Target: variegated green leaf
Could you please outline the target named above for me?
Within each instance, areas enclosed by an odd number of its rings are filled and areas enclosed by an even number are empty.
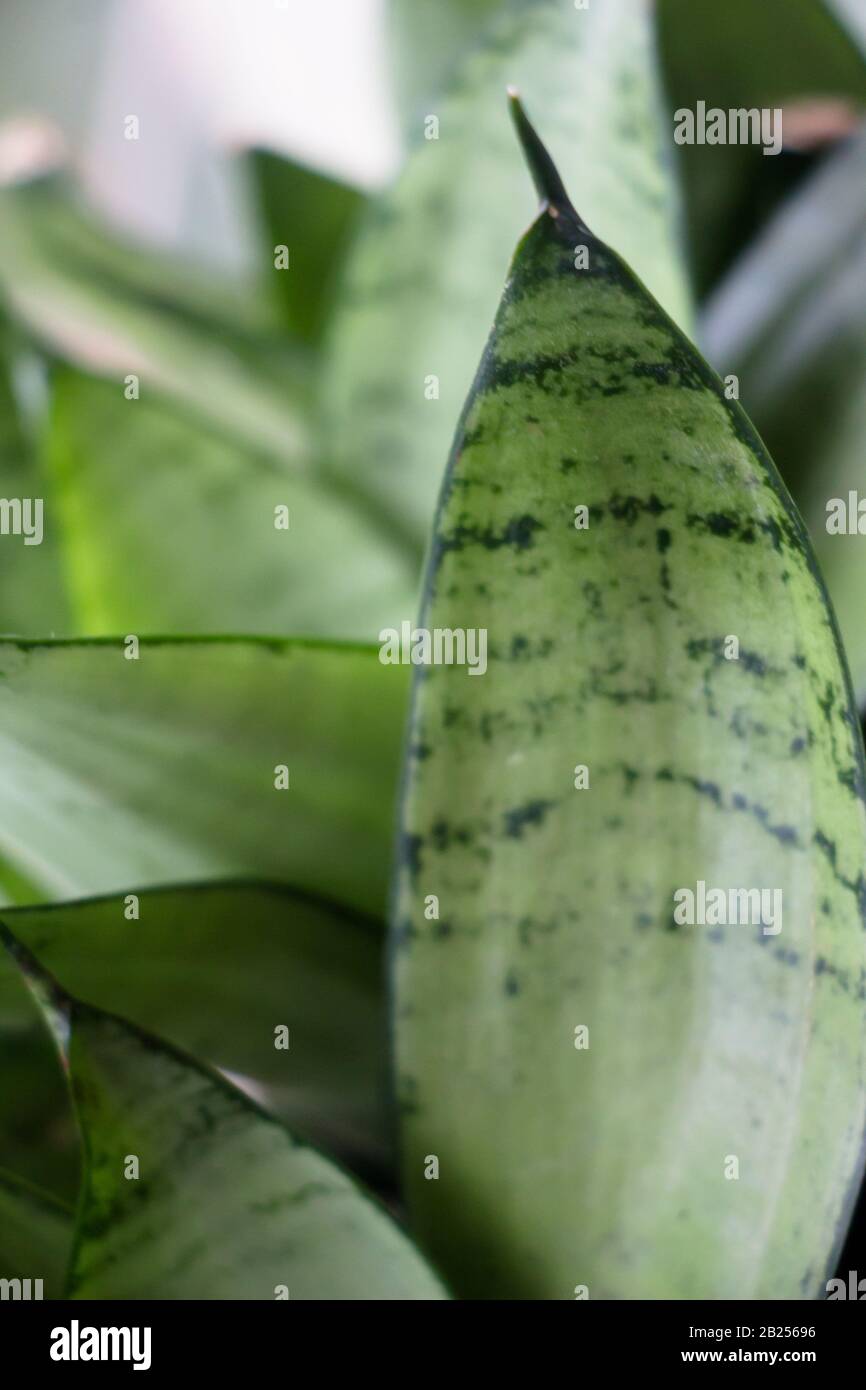
[[[431,664],[416,682],[394,935],[395,1020],[405,1179],[415,1225],[461,1294],[477,1297],[816,1298],[841,1240],[862,1166],[866,1097],[864,764],[844,660],[805,530],[747,416],[629,267],[575,213],[546,154],[522,116],[518,123],[543,196],[542,211],[518,246],[502,305],[454,443],[430,558],[423,628],[486,632],[486,670],[474,679],[464,664]],[[425,1180],[427,1156],[438,1156],[439,1181]],[[586,268],[575,268],[574,244],[587,247]]]
[[[82,1132],[86,1164],[67,1294],[77,1299],[434,1299],[446,1297],[441,1283],[386,1211],[323,1155],[298,1140],[233,1086],[165,1043],[118,1018],[72,999],[3,928],[3,933],[42,1006],[66,1064]]]

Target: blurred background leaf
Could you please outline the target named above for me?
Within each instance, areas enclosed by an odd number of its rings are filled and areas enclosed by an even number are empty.
[[[39,1013],[17,970],[6,952],[0,951],[0,1060],[3,1069],[0,1090],[0,1168],[19,1175],[66,1204],[74,1204],[80,1176],[79,1140],[66,1084],[56,1052]],[[0,1219],[0,1257],[5,1252]]]
[[[257,876],[283,882],[377,916],[385,909],[397,777],[408,688],[408,667],[381,665],[375,649],[298,641],[167,639],[142,640],[139,661],[125,660],[120,640],[64,643],[0,642],[0,857],[30,885],[30,900],[130,891],[161,883]],[[289,766],[290,789],[274,790],[275,766]]]
[[[783,128],[787,149],[780,155],[766,158],[758,145],[682,146],[680,152],[689,236],[689,251],[697,296],[704,297],[755,231],[820,156],[824,144],[855,124],[866,103],[866,66],[859,43],[863,34],[849,25],[844,6],[831,0],[729,0],[725,5],[697,4],[692,0],[657,0],[659,42],[672,127],[674,111],[705,101],[707,108],[783,108]]]
[[[738,374],[742,401],[768,445],[807,522],[840,624],[859,700],[866,701],[866,566],[861,535],[828,535],[826,503],[831,497],[847,500],[849,490],[866,490],[866,131],[845,142],[813,172],[773,216],[753,245],[739,258],[708,303],[699,329],[703,348],[721,374]]]
[[[341,264],[365,200],[359,191],[268,150],[253,150],[249,158],[265,234],[260,258],[265,274],[273,277],[270,298],[281,308],[285,329],[299,339],[314,345],[319,342],[330,311]],[[291,256],[288,270],[274,270],[274,247],[286,245]]]
[[[7,227],[6,292],[15,312],[40,344],[76,366],[58,366],[54,374],[47,456],[59,488],[47,503],[51,534],[62,530],[74,616],[63,621],[64,605],[33,599],[31,621],[13,631],[91,635],[127,630],[302,632],[371,640],[380,629],[415,611],[416,574],[357,479],[334,479],[314,443],[312,367],[297,339],[266,332],[267,318],[251,295],[249,305],[219,276],[192,275],[187,284],[173,261],[139,252],[91,226],[67,201],[56,178],[0,192],[0,228]],[[258,168],[267,206],[291,244],[296,263],[288,272],[269,271],[274,285],[287,285],[284,312],[308,337],[319,331],[329,302],[331,278],[361,196],[276,158],[261,156]],[[290,530],[274,529],[276,505],[289,506]],[[124,384],[130,372],[139,377],[139,399],[125,399]],[[327,210],[328,234],[319,225]],[[286,210],[296,197],[294,219]]]
[[[681,323],[689,317],[676,234],[676,193],[662,154],[667,137],[657,82],[648,7],[636,12],[631,0],[611,0],[582,12],[553,0],[540,0],[513,13],[507,5],[497,23],[484,28],[484,42],[469,52],[445,98],[435,105],[439,139],[427,139],[416,129],[416,145],[394,190],[372,209],[350,262],[340,311],[335,317],[325,401],[331,428],[328,459],[349,478],[361,478],[417,558],[426,542],[433,508],[455,428],[492,320],[514,245],[535,211],[535,198],[506,115],[505,86],[521,86],[590,227],[618,248]],[[438,378],[438,398],[424,398],[429,376]]]
[[[435,5],[418,4],[418,0],[386,0],[387,39],[395,101],[410,144],[430,109],[430,103],[440,99],[467,53],[484,42],[488,25],[498,20],[506,10],[529,9],[538,0],[438,0]]]
[[[26,635],[66,634],[70,621],[60,558],[58,528],[51,507],[51,495],[40,452],[40,415],[44,410],[44,366],[35,354],[27,351],[0,312],[0,492],[5,499],[43,499],[43,539],[39,545],[25,544],[24,536],[5,538],[0,548],[0,633],[20,633]],[[29,414],[25,403],[29,392],[30,408]]]
[[[204,1060],[258,1084],[253,1092],[305,1136],[339,1154],[368,1177],[379,1177],[390,1168],[390,1136],[386,1104],[383,936],[380,923],[326,901],[278,885],[222,884],[155,890],[140,894],[138,919],[126,920],[124,895],[51,906],[0,910],[0,918],[68,990],[92,1005],[116,1012]],[[8,1036],[9,1058],[17,1083],[25,1080],[11,1035],[31,1023],[32,1005],[9,968],[0,974],[0,1026]],[[290,1028],[290,1049],[275,1049],[273,1028],[280,1023]]]
[[[154,253],[140,259],[135,247],[115,242],[104,229],[96,234],[97,255],[82,254],[81,243],[88,240],[90,222],[80,223],[58,178],[50,178],[0,189],[0,235],[5,253],[0,261],[0,282],[11,310],[45,348],[87,370],[113,380],[121,393],[126,374],[139,374],[143,383],[180,401],[198,417],[254,448],[265,450],[298,469],[310,466],[312,447],[308,414],[312,384],[302,350],[275,337],[265,340],[216,312],[224,291],[215,290],[211,313],[203,311],[196,289],[174,299],[170,288],[180,281],[180,272]]]
[[[433,1299],[446,1296],[439,1281],[388,1214],[323,1155],[301,1143],[237,1089],[180,1052],[122,1020],[70,998],[2,928],[65,1059],[83,1142],[85,1166],[67,1293],[76,1298],[274,1298],[281,1285],[296,1299]],[[130,1155],[138,1161],[134,1178],[127,1176]]]
[[[314,477],[293,475],[275,455],[241,446],[213,422],[196,421],[187,410],[145,381],[140,399],[128,402],[119,386],[59,365],[54,372],[47,460],[63,542],[77,633],[91,635],[132,632],[313,634],[374,640],[380,628],[415,612],[415,577],[397,550],[369,516]],[[288,530],[275,527],[277,507],[288,507]]]
[[[61,1297],[72,1243],[74,1211],[72,1207],[35,1187],[17,1175],[0,1170],[0,1278],[43,1279],[43,1298],[54,1299]]]

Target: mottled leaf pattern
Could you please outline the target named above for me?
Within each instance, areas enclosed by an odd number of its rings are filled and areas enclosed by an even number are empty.
[[[394,942],[395,1008],[405,1178],[415,1225],[464,1296],[568,1298],[583,1284],[594,1298],[812,1297],[821,1289],[860,1174],[866,1093],[863,752],[834,626],[802,524],[746,415],[625,263],[579,219],[530,133],[523,130],[547,198],[517,251],[499,315],[454,444],[432,548],[424,626],[488,630],[488,672],[473,680],[460,665],[431,666],[416,683]],[[707,887],[780,889],[784,913],[778,935],[753,925],[678,925],[673,893]],[[423,1156],[439,1155],[440,1182],[424,1181]],[[574,243],[589,247],[589,269],[575,270]],[[588,507],[589,528],[575,529],[575,506]],[[739,1158],[739,1182],[725,1179],[729,1155]],[[590,786],[576,790],[576,766],[587,766]],[[438,895],[438,919],[425,913],[427,895]],[[578,1027],[589,1028],[589,1048],[576,1048]]]

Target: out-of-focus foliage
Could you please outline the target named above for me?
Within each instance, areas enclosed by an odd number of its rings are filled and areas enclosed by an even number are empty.
[[[2,928],[55,1036],[69,1077],[86,1154],[81,1197],[66,1293],[78,1298],[434,1299],[447,1296],[438,1280],[388,1214],[345,1174],[232,1086],[179,1051],[118,1018],[70,998]]]
[[[13,1174],[8,1174],[0,1170],[0,1265],[4,1278],[41,1278],[43,1285],[43,1297],[48,1299],[61,1297],[68,1258],[71,1247],[74,1214],[72,1208],[49,1193],[45,1193]],[[38,1269],[40,1273],[35,1277],[32,1272]]]
[[[387,533],[321,472],[293,473],[276,454],[242,445],[213,420],[203,421],[145,380],[139,401],[127,401],[120,386],[62,365],[54,374],[50,428],[47,437],[47,469],[54,495],[53,516],[62,533],[76,632],[94,636],[119,632],[290,632],[373,639],[383,624],[414,610],[414,576]]]
[[[436,0],[435,5],[411,0],[386,0],[387,32],[395,96],[400,118],[411,144],[425,116],[454,79],[468,52],[483,45],[488,38],[488,27],[500,20],[505,11],[528,10],[540,0]]]
[[[0,631],[42,635],[46,630],[60,635],[69,630],[69,602],[62,575],[56,519],[44,506],[49,484],[39,454],[37,402],[33,402],[33,414],[28,416],[21,397],[28,386],[31,394],[41,398],[43,386],[41,365],[35,353],[24,348],[0,315],[0,492],[5,499],[42,499],[42,541],[36,545],[17,540],[0,546]],[[31,528],[36,520],[36,512],[30,511]]]
[[[392,1179],[383,1097],[382,964],[375,928],[385,909],[409,672],[379,664],[375,649],[286,638],[364,638],[415,615],[416,579],[449,446],[519,237],[535,208],[503,108],[506,84],[520,85],[588,224],[619,251],[688,332],[691,319],[689,272],[703,305],[699,340],[721,373],[731,373],[805,514],[838,610],[858,690],[866,701],[865,539],[826,534],[826,500],[866,486],[866,220],[863,115],[866,108],[866,15],[859,0],[593,0],[585,11],[565,0],[390,0],[386,26],[396,108],[409,153],[395,187],[371,201],[322,172],[259,149],[243,155],[250,212],[259,225],[248,274],[212,270],[130,241],[83,208],[63,173],[0,190],[0,497],[44,500],[43,544],[0,537],[0,681],[0,902],[43,905],[0,913],[74,994],[167,1040],[168,1047],[84,1008],[73,1063],[92,1085],[84,1122],[98,1158],[88,1180],[85,1225],[112,1200],[128,1201],[111,1145],[141,1150],[158,1167],[163,1235],[146,1270],[102,1266],[117,1231],[78,1240],[79,1290],[104,1296],[165,1290],[163,1271],[186,1253],[193,1272],[176,1297],[267,1283],[280,1240],[302,1241],[320,1290],[334,1297],[334,1259],[347,1267],[344,1297],[389,1296],[391,1273],[436,1297],[439,1286],[383,1216],[318,1156],[307,1171],[328,1193],[300,1211],[248,1212],[271,1194],[271,1143],[293,1164],[309,1162],[241,1097],[172,1052],[172,1043],[236,1074],[278,1115],[387,1188]],[[0,964],[0,1278],[44,1269],[47,1294],[57,1294],[69,1248],[80,1157],[69,1097],[49,1036],[12,963]],[[782,106],[785,151],[774,159],[747,145],[674,147],[673,112],[701,101],[711,108]],[[203,1102],[229,1127],[177,1186],[162,1176],[191,1103]],[[230,1249],[200,1261],[187,1219],[213,1220],[216,1204],[231,1228]],[[293,1050],[274,1052],[271,1029],[289,1013]],[[262,1189],[231,1192],[266,1151]],[[364,1228],[343,1246],[342,1201]],[[125,635],[142,639],[138,661],[123,658]],[[123,918],[126,894],[139,894],[140,919]],[[275,507],[289,507],[289,530],[275,527]],[[275,789],[275,768],[289,768],[289,789]],[[274,266],[279,245],[289,248],[289,269]]]
[[[840,623],[857,695],[866,700],[866,626],[863,621],[866,570],[862,536],[827,534],[827,502],[834,497],[848,501],[849,490],[866,490],[866,130],[829,157],[773,217],[709,301],[701,326],[701,343],[720,373],[737,373],[744,403],[780,466],[809,527]]]
[[[341,263],[364,203],[363,194],[317,171],[293,163],[270,151],[258,150],[249,156],[265,234],[262,252],[263,275],[272,276],[286,329],[300,340],[317,343],[330,314]],[[273,276],[275,248],[287,247],[290,273]]]
[[[501,23],[485,28],[483,42],[469,52],[445,98],[435,106],[436,138],[426,138],[420,127],[401,179],[368,219],[349,267],[341,310],[334,318],[330,374],[325,391],[333,464],[348,478],[363,477],[379,508],[420,552],[426,541],[448,449],[492,320],[515,242],[531,217],[533,204],[519,155],[503,115],[501,98],[509,82],[533,94],[534,111],[579,198],[581,214],[594,231],[619,247],[678,321],[689,317],[676,231],[676,195],[664,152],[663,110],[653,60],[649,10],[636,11],[630,0],[610,0],[582,12],[550,0],[513,10],[507,5]]]
[[[0,769],[0,857],[29,882],[31,899],[131,891],[161,883],[257,876],[287,883],[375,915],[383,913],[408,671],[381,665],[374,649],[280,640],[142,639],[138,661],[125,659],[122,640],[58,643],[0,642],[0,732],[4,752]],[[289,790],[275,790],[275,769],[288,767]]]
[[[866,106],[866,64],[839,6],[819,0],[731,0],[723,5],[692,0],[657,0],[659,49],[671,115],[680,108],[695,108],[699,100],[709,108],[783,108],[783,129],[793,134],[795,109],[800,108],[798,150],[808,149],[824,127],[819,110],[832,100],[850,103],[852,121]],[[760,223],[779,203],[808,166],[808,155],[790,152],[767,158],[759,146],[743,144],[708,146],[693,144],[680,147],[689,236],[689,255],[699,296],[706,294]]]
[[[56,177],[0,190],[0,284],[10,309],[46,349],[116,383],[121,396],[126,375],[138,374],[144,389],[155,388],[186,405],[194,414],[253,448],[268,451],[297,469],[310,463],[312,444],[306,410],[312,387],[310,365],[297,345],[266,335],[271,317],[251,289],[248,304],[235,316],[236,291],[217,285],[210,291],[191,268],[188,283],[175,263],[118,243],[106,232],[96,233],[91,245],[91,221],[77,213]]]
[[[125,894],[51,906],[0,910],[0,918],[69,989],[96,1006],[107,1007],[206,1061],[266,1086],[270,1105],[303,1134],[363,1164],[384,1168],[389,1148],[385,1101],[385,1020],[380,923],[329,902],[273,884],[210,884],[189,888],[167,888],[141,892],[132,918]],[[32,1019],[32,1003],[21,991],[19,980],[7,962],[0,970],[0,1029],[25,1029]],[[290,1048],[274,1047],[274,1025],[290,1025]],[[18,1069],[12,1074],[16,1091],[28,1078]]]

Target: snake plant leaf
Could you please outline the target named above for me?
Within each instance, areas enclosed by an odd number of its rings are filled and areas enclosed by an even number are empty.
[[[121,386],[61,366],[54,372],[46,467],[53,481],[53,520],[62,532],[77,634],[106,635],[118,632],[309,632],[321,636],[372,640],[383,626],[413,610],[418,581],[393,541],[352,503],[317,479],[291,475],[278,458],[246,447],[191,415],[162,393],[144,385],[139,400],[126,400]]]
[[[261,251],[262,280],[269,285],[281,309],[284,324],[292,335],[313,346],[319,342],[331,309],[335,285],[346,250],[365,201],[363,193],[317,170],[306,167],[262,148],[249,153],[253,185],[257,198],[265,234]],[[290,258],[286,269],[274,269],[275,247],[286,246]]]
[[[866,630],[862,619],[866,580],[866,556],[861,535],[829,533],[827,503],[865,490],[864,443],[866,424],[866,135],[865,131],[838,149],[776,214],[752,247],[739,259],[708,302],[699,329],[704,350],[722,374],[737,374],[741,397],[777,462],[807,523],[838,619],[858,699],[866,702]]]
[[[58,537],[48,486],[35,435],[40,425],[35,400],[31,419],[23,409],[24,384],[37,388],[40,365],[33,355],[23,351],[0,314],[0,494],[9,517],[4,515],[5,530],[0,547],[0,631],[32,635],[67,631],[68,611],[59,558]],[[22,508],[16,517],[15,506]]]
[[[676,319],[688,321],[687,298],[677,251],[675,190],[662,152],[666,137],[656,82],[649,6],[614,0],[579,11],[556,0],[545,0],[514,12],[509,7],[468,56],[447,96],[435,106],[439,138],[419,140],[395,188],[373,209],[349,263],[341,311],[335,315],[330,369],[324,388],[332,467],[350,479],[360,478],[418,555],[427,540],[444,458],[501,292],[503,268],[528,215],[520,161],[501,128],[498,97],[510,82],[538,92],[540,113],[601,231],[622,248]]]
[[[46,1299],[61,1298],[72,1242],[74,1213],[71,1207],[35,1187],[17,1175],[0,1170],[0,1279],[31,1279],[31,1296],[37,1296],[33,1281],[41,1280],[41,1296]]]
[[[93,262],[80,254],[81,232],[64,212],[65,201],[54,178],[0,189],[0,236],[4,245],[0,283],[11,313],[45,348],[85,370],[108,377],[122,393],[127,375],[138,376],[141,388],[162,391],[200,418],[248,447],[272,455],[298,474],[315,469],[309,415],[313,381],[307,354],[276,339],[224,321],[215,313],[198,313],[187,300],[176,308],[167,297],[176,276],[149,286],[140,271],[122,278],[112,271],[121,249],[102,266],[95,249]],[[128,246],[124,253],[134,265],[137,249]],[[101,248],[107,239],[104,234],[95,245]]]
[[[542,211],[516,249],[505,296],[454,443],[431,552],[422,630],[469,634],[484,663],[425,665],[415,686],[394,926],[395,1025],[404,1171],[413,1223],[460,1294],[478,1297],[594,1298],[816,1298],[840,1243],[862,1168],[866,1091],[866,1020],[858,990],[866,968],[866,774],[845,664],[805,530],[765,450],[739,404],[622,260],[579,219],[536,135],[518,110],[518,126],[543,198]],[[425,1155],[438,1156],[439,1182],[425,1181]]]
[[[72,1242],[74,1213],[71,1207],[35,1187],[17,1175],[0,1170],[0,1279],[41,1280],[40,1296],[48,1299],[61,1297]]]
[[[360,1163],[384,1168],[390,1148],[384,1070],[386,1050],[381,957],[383,936],[378,922],[285,887],[256,884],[217,884],[153,890],[139,894],[133,918],[125,895],[54,905],[0,910],[0,919],[71,992],[92,1004],[117,1013],[200,1058],[269,1088],[268,1101],[300,1132]],[[24,1001],[13,971],[0,976],[0,1022],[9,1031],[18,1023]],[[288,1049],[275,1047],[274,1030],[283,1024],[290,1029]]]
[[[85,1167],[67,1295],[75,1298],[252,1299],[439,1299],[447,1296],[442,1285],[388,1213],[327,1158],[302,1142],[218,1074],[208,1071],[183,1053],[121,1019],[72,999],[3,926],[1,932],[39,1000],[67,1067],[84,1145]]]
[[[671,124],[678,109],[695,110],[699,100],[709,109],[783,109],[782,133],[794,134],[791,106],[798,103],[850,105],[852,122],[866,107],[866,63],[861,38],[839,0],[765,0],[758,6],[750,0],[731,0],[724,7],[694,3],[690,0],[657,0],[658,32]],[[731,144],[714,146],[684,145],[680,151],[689,235],[688,242],[698,294],[702,298],[720,278],[754,231],[757,216],[762,219],[783,201],[809,160],[789,154],[766,158],[758,145]],[[796,42],[779,42],[785,33],[796,34]]]
[[[375,648],[279,639],[140,639],[138,660],[126,660],[124,641],[119,639],[72,642],[0,642],[0,738],[2,742],[0,854],[43,899],[135,891],[155,884],[254,877],[286,882],[374,916],[383,911],[407,684],[404,672],[380,664]]]

